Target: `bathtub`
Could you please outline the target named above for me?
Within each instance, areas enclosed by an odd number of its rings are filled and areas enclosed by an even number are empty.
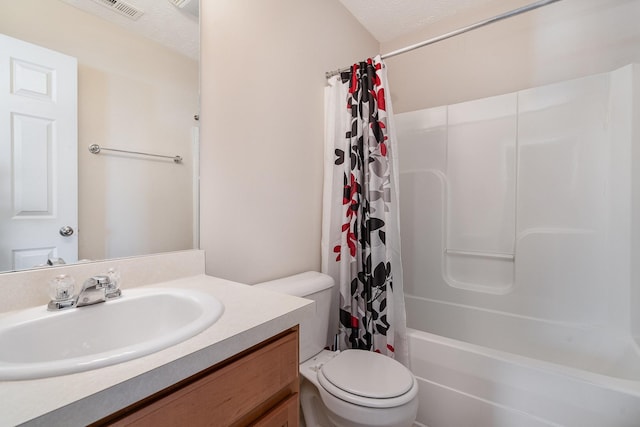
[[[411,369],[420,382],[420,405],[416,424],[431,427],[531,426],[640,427],[640,358],[637,345],[631,340],[577,326],[543,321],[422,298],[406,296]]]

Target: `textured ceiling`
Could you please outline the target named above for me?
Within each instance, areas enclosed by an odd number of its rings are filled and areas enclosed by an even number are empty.
[[[494,0],[339,0],[370,33],[380,42],[387,42],[395,38],[421,29],[437,21],[451,16],[462,11],[480,6]]]
[[[199,27],[198,18],[177,8],[167,0],[122,0],[127,4],[145,13],[135,21],[91,0],[61,0],[84,11],[100,17],[126,29],[147,37],[187,56],[197,60],[199,56]]]
[[[480,6],[494,0],[339,0],[360,23],[380,42],[386,42],[403,35],[417,31],[437,21],[465,10]],[[112,22],[131,31],[141,34],[195,59],[199,58],[199,29],[198,18],[178,9],[167,0],[121,0],[145,13],[136,21],[116,13],[92,0],[60,0]]]

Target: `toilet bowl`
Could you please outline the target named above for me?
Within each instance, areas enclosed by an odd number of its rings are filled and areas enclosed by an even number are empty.
[[[338,352],[324,351],[300,365],[300,373],[314,388],[323,404],[324,414],[333,426],[348,427],[367,427],[382,426],[404,427],[411,426],[416,417],[418,406],[418,387],[416,379],[403,365],[381,354],[358,350],[349,350]],[[308,400],[301,396],[303,413],[308,426],[322,425],[322,421],[317,421],[317,407],[309,405]],[[310,391],[303,389],[303,393]]]
[[[300,324],[300,373],[303,379],[300,390],[302,413],[307,427],[325,426],[350,427],[410,427],[415,420],[418,407],[418,384],[412,373],[397,361],[377,353],[360,350],[346,350],[339,353],[323,349],[326,345],[333,280],[329,276],[315,272],[309,272],[255,285],[275,291],[312,299],[316,302],[316,315]]]

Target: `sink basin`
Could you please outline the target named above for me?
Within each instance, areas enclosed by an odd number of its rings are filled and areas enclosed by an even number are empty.
[[[123,290],[121,298],[90,306],[53,312],[47,311],[45,306],[37,307],[0,317],[0,380],[16,380],[42,378],[90,370],[134,359],[169,347],[196,335],[217,321],[224,311],[224,306],[214,297],[206,293],[194,290],[173,288],[137,288]]]

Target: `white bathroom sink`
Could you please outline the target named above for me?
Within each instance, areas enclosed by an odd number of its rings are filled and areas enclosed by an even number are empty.
[[[123,290],[121,298],[93,305],[54,312],[47,311],[45,306],[32,308],[0,317],[0,380],[16,380],[40,378],[68,374],[102,367],[137,358],[169,347],[196,335],[217,321],[224,311],[224,306],[215,297],[200,291],[172,288],[138,288]]]

